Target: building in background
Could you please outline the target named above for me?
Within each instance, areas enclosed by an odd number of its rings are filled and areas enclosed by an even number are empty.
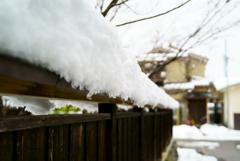
[[[152,76],[151,79],[154,82],[160,87],[164,89],[167,93],[180,102],[181,107],[177,112],[179,116],[176,124],[185,123],[192,120],[196,125],[200,125],[207,122],[210,123],[211,108],[209,111],[208,103],[216,101],[217,96],[217,92],[213,84],[209,80],[204,77],[205,67],[208,61],[207,57],[203,57],[192,53],[188,53],[167,65],[162,71],[160,71]],[[155,66],[156,64],[163,63],[175,57],[176,53],[176,49],[172,48],[168,50],[161,47],[153,50],[149,53],[136,57],[143,72],[149,75],[151,71]]]
[[[229,116],[229,125],[231,129],[233,129],[240,130],[240,99],[239,101],[240,95],[240,78],[229,78],[229,93],[228,98],[230,99],[227,101],[227,95],[226,78],[222,78],[215,81],[214,82],[218,90],[218,95],[219,101],[222,105],[223,103],[223,123],[226,125],[228,125],[227,121]],[[229,112],[228,114],[227,110],[229,104]],[[227,103],[228,101],[230,102],[228,103]]]

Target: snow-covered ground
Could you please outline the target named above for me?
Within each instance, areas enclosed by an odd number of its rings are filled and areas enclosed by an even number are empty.
[[[198,153],[197,152],[195,149],[178,148],[177,148],[178,156],[178,161],[217,161],[217,159],[216,158],[212,156],[208,156],[202,155]]]
[[[177,140],[177,144],[179,147],[183,147],[192,148],[190,149],[182,148],[178,148],[177,151],[179,156],[178,161],[217,161],[216,157],[211,156],[207,156],[197,153],[196,149],[207,149],[212,150],[220,147],[221,146],[219,142],[224,141],[240,141],[240,132],[239,130],[235,130],[227,129],[226,127],[222,126],[215,125],[209,124],[204,124],[199,129],[194,126],[183,125],[175,126],[173,128],[173,138]],[[240,149],[240,145],[236,145],[236,149]]]
[[[240,131],[238,130],[232,130],[227,128],[223,126],[214,125],[208,124],[204,124],[199,129],[194,126],[183,125],[175,126],[173,128],[173,136],[175,139],[202,140],[240,140]]]

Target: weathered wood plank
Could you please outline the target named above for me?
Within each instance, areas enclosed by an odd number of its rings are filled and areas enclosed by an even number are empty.
[[[117,119],[117,160],[119,161],[123,161],[123,126],[122,119]]]
[[[85,160],[85,123],[80,123],[82,124],[72,124],[71,127],[71,131],[70,148],[70,161],[81,161]]]
[[[7,117],[0,117],[0,132],[11,131],[18,130],[35,128],[39,127],[43,127],[60,125],[78,123],[88,122],[92,121],[109,120],[110,118],[110,114],[85,114],[77,115],[73,114],[71,115],[54,115],[34,116],[27,116]]]
[[[17,155],[16,157],[18,161],[33,161],[31,160],[38,161],[45,161],[46,157],[46,129],[44,128],[36,128],[34,129],[22,130],[17,132],[17,145],[16,147]]]
[[[128,130],[127,139],[128,137],[127,141],[128,139],[128,161],[132,161],[132,154],[133,156],[132,147],[132,120],[131,119],[133,118],[127,118]]]
[[[49,134],[48,145],[49,143],[48,152],[48,161],[64,161],[68,160],[69,156],[69,149],[68,143],[69,145],[69,141],[68,137],[69,137],[68,131],[69,133],[68,125],[63,125],[59,126],[49,127]]]
[[[123,118],[123,143],[122,141],[123,145],[123,161],[127,161],[128,157],[128,136],[127,138],[128,134],[127,136],[128,132],[128,122],[127,118]]]
[[[153,116],[145,116],[144,119],[145,123],[144,121],[144,128],[145,132],[144,136],[145,146],[145,159],[148,160],[153,160],[153,123],[152,125],[153,119],[152,120]]]
[[[106,95],[101,94],[93,95],[91,100],[87,99],[87,96],[88,92],[86,91],[82,91],[75,89],[71,89],[63,87],[53,86],[31,82],[21,80],[8,77],[1,76],[1,73],[0,76],[0,91],[1,95],[6,95],[23,96],[34,97],[38,98],[57,99],[76,100],[89,102],[104,103],[125,104],[132,105],[132,101],[124,101],[120,98],[110,98]]]
[[[144,140],[145,136],[144,121],[144,114],[145,114],[143,109],[141,108],[137,110],[139,110],[141,114],[141,115],[138,119],[138,135],[139,133],[138,138],[138,151],[139,161],[145,161],[145,144]]]
[[[99,121],[98,124],[98,161],[106,161],[106,121]]]
[[[90,122],[86,123],[86,161],[96,161],[97,159],[97,122]]]
[[[3,133],[0,133],[0,160],[3,161],[10,161],[14,160],[13,155],[14,157],[14,144],[17,144],[14,141],[14,132],[7,132]]]

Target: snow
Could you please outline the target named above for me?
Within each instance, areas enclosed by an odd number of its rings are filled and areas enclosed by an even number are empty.
[[[3,96],[3,102],[7,102],[9,107],[26,107],[26,110],[31,112],[32,114],[37,115],[46,115],[50,113],[54,108],[60,108],[67,105],[73,105],[74,107],[78,107],[81,111],[86,110],[93,113],[93,112],[98,111],[98,104],[96,103],[89,103],[76,101],[72,101],[54,100],[41,99],[31,98],[17,97]]]
[[[211,148],[215,147],[213,148],[218,147],[221,145],[217,142],[208,142],[200,141],[194,142],[196,141],[192,142],[183,142],[179,141],[178,143],[177,141],[178,146],[182,146],[190,148],[203,147],[207,147],[213,149]]]
[[[200,131],[210,139],[221,140],[240,140],[240,131],[238,130],[232,130],[227,128],[223,126],[213,125],[209,124],[205,124],[200,127]]]
[[[174,83],[165,84],[163,88],[166,90],[191,90],[195,89],[195,86],[208,86],[210,85],[210,81],[206,78],[197,76],[192,76],[192,78],[190,82]]]
[[[204,137],[200,130],[194,126],[182,125],[178,125],[180,126],[173,126],[173,137],[176,139],[194,139],[192,140],[199,139],[203,139]]]
[[[0,6],[0,51],[9,55],[23,59],[41,66],[50,70],[58,74],[72,84],[74,88],[89,90],[88,97],[91,100],[91,96],[98,93],[106,93],[111,98],[120,97],[126,100],[129,99],[133,101],[135,105],[142,107],[148,104],[154,106],[162,105],[166,108],[179,108],[179,103],[165,93],[163,89],[159,88],[152,82],[148,78],[141,70],[133,53],[122,48],[120,39],[115,26],[108,22],[94,7],[88,0],[67,0],[58,2],[37,0],[33,1],[29,0],[11,0],[13,1],[3,0]]]
[[[163,88],[166,90],[177,90],[175,89],[184,90],[190,90],[188,89],[193,90],[195,88],[194,84],[190,82],[186,82],[188,83],[177,83],[165,84]]]
[[[212,156],[205,156],[198,153],[197,153],[195,149],[178,148],[177,148],[178,156],[178,161],[217,161],[217,158],[216,158]]]
[[[175,139],[179,139],[198,140],[240,140],[240,132],[239,130],[235,130],[229,129],[223,126],[214,125],[210,124],[204,124],[199,129],[194,126],[183,125],[175,126],[173,128],[173,136]]]
[[[225,88],[226,88],[227,84],[227,82],[226,77],[222,77],[215,79],[213,82],[217,90],[219,91]],[[232,77],[228,78],[228,80],[229,86],[236,85],[236,84],[240,84],[240,77]]]

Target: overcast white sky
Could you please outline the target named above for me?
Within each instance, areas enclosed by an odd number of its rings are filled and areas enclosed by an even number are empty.
[[[211,5],[206,5],[209,0],[198,1],[200,0],[192,0],[192,1],[180,9],[161,17],[150,20],[140,22],[133,24],[120,27],[117,28],[121,38],[123,46],[132,50],[135,55],[138,55],[150,51],[154,46],[156,40],[159,39],[159,44],[167,45],[170,40],[174,44],[176,40],[178,40],[194,31],[201,21],[204,15]],[[225,40],[227,40],[227,51],[229,58],[229,69],[228,67],[229,77],[240,77],[240,71],[238,70],[240,62],[240,50],[239,46],[240,38],[240,26],[223,33],[220,38],[209,43],[210,42],[191,50],[193,52],[209,58],[205,74],[209,78],[214,79],[224,76],[224,64],[225,44]],[[134,11],[127,9],[120,10],[116,17],[112,22],[115,24],[120,24],[124,22],[157,14],[168,10],[181,4],[184,0],[180,1],[168,0],[170,1],[158,0],[152,0],[151,2],[142,0],[131,0],[128,6],[131,7]],[[231,14],[220,22],[216,21],[209,25],[211,25],[217,22],[220,24],[228,24],[232,20],[240,19],[240,5]],[[231,0],[230,3],[236,3],[240,0]],[[221,1],[224,3],[227,1],[223,0]],[[137,16],[134,12],[138,13]],[[224,14],[220,15],[224,17]],[[106,18],[112,17],[110,16]]]

